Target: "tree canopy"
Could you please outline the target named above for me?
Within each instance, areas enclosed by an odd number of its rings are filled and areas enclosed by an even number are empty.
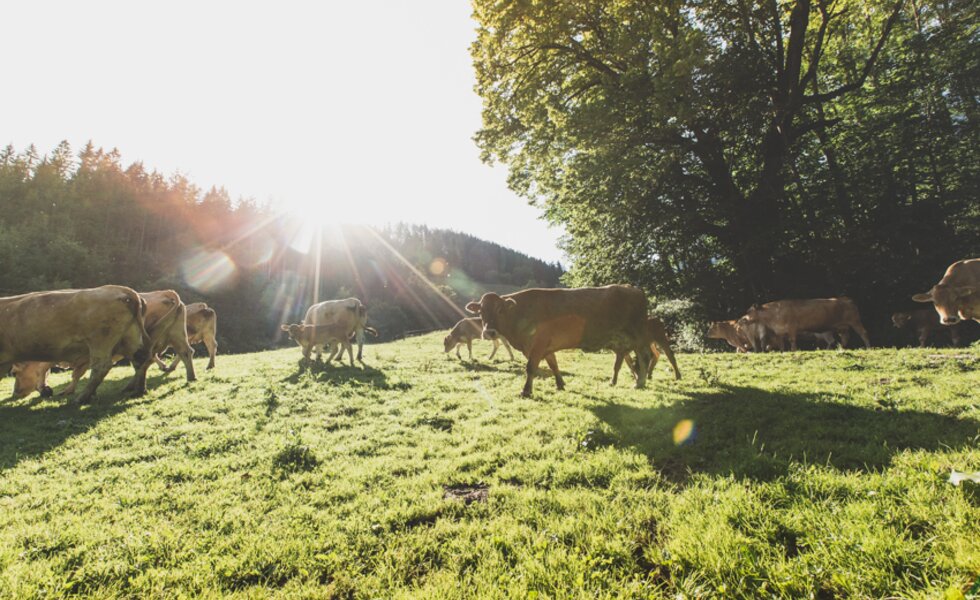
[[[863,307],[886,311],[906,302],[909,294],[936,280],[948,263],[980,251],[978,99],[980,64],[976,41],[977,4],[966,0],[653,0],[473,0],[478,36],[471,50],[483,103],[483,125],[476,137],[486,160],[507,164],[512,188],[544,208],[549,219],[566,227],[565,249],[573,261],[567,280],[574,285],[632,281],[656,298],[693,298],[703,316],[720,318],[742,312],[750,303],[788,297],[853,295]]]

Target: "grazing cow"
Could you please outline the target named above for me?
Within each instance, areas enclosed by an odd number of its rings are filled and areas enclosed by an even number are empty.
[[[0,374],[6,374],[16,362],[66,362],[73,365],[83,362],[93,369],[88,385],[72,402],[79,403],[90,401],[111,367],[114,353],[127,357],[137,366],[153,358],[149,353],[150,337],[145,328],[146,302],[132,289],[121,286],[109,285],[91,289],[38,292],[0,299]]]
[[[364,333],[366,329],[366,308],[359,299],[351,297],[346,299],[325,301],[311,306],[304,317],[303,324],[308,325],[326,325],[339,322],[346,325],[356,334],[358,347],[357,360],[362,362],[362,352],[364,341]],[[316,346],[316,360],[320,360],[323,346]],[[331,354],[330,359],[334,358],[342,352],[339,347]]]
[[[444,346],[446,354],[455,347],[457,356],[461,359],[460,348],[463,344],[467,345],[470,360],[473,360],[472,353],[472,340],[483,338],[483,324],[480,317],[472,317],[463,319],[457,322],[449,333],[444,339]],[[490,339],[492,340],[494,348],[487,360],[492,360],[502,342],[512,361],[514,357],[508,341],[498,334]]]
[[[217,348],[216,335],[216,312],[203,302],[186,304],[186,330],[188,344],[192,345],[203,342],[209,354],[209,362],[206,368],[209,370],[214,368]],[[169,367],[165,367],[162,362],[158,363],[168,373],[174,370],[181,357],[177,356]]]
[[[668,339],[664,325],[660,319],[651,316],[647,318],[645,335],[649,343],[652,357],[646,372],[651,373],[659,358],[658,349],[666,355],[674,371],[675,379],[679,380],[681,375]],[[637,375],[636,367],[628,351],[617,351],[611,385],[616,386],[619,371],[624,359],[635,378]]]
[[[331,353],[326,362],[328,363],[338,356],[342,358],[342,353],[345,348],[350,356],[351,367],[354,367],[354,359],[350,340],[353,333],[347,323],[339,322],[326,325],[282,324],[281,330],[288,333],[288,336],[302,348],[304,358],[308,360],[313,349],[336,344],[339,351],[335,354]],[[377,337],[378,333],[373,327],[365,326],[364,330]]]
[[[145,392],[146,371],[154,361],[160,362],[157,354],[172,346],[177,354],[175,361],[182,360],[185,366],[187,381],[196,381],[192,360],[193,351],[188,344],[185,329],[185,308],[177,293],[171,290],[139,293],[146,306],[144,321],[145,329],[148,333],[150,353],[147,360],[137,366],[137,373],[126,389],[140,394]],[[44,396],[51,395],[51,390],[46,384],[46,377],[54,362],[26,362],[16,364],[13,370],[15,377],[15,396],[22,397],[36,389]],[[88,369],[90,363],[85,359],[81,359],[65,365],[73,370],[72,383],[60,393],[67,395],[74,393],[80,379]],[[112,358],[113,364],[124,356],[117,349]]]
[[[943,325],[954,325],[963,320],[971,319],[980,322],[980,258],[975,258],[958,261],[949,266],[942,279],[927,292],[914,295],[912,299],[917,302],[933,302],[935,309],[938,314]]]
[[[891,316],[894,327],[902,329],[911,324],[917,335],[920,347],[926,347],[927,341],[930,335],[948,329],[954,346],[960,346],[960,334],[963,328],[963,322],[948,326],[943,326],[936,311],[932,309],[919,309],[907,312],[896,312]]]
[[[743,353],[748,351],[750,346],[749,341],[738,329],[736,320],[730,320],[726,321],[720,321],[711,323],[707,335],[709,339],[723,339],[736,349],[737,352]]]
[[[866,347],[870,347],[870,342],[866,331],[861,322],[857,307],[849,297],[823,299],[785,300],[770,302],[761,306],[753,305],[744,317],[744,324],[753,330],[753,347],[759,340],[761,348],[765,347],[761,342],[758,325],[763,325],[778,338],[789,336],[791,350],[797,350],[797,336],[801,331],[818,332],[846,330],[847,327],[853,328],[861,337]]]
[[[557,389],[565,389],[554,352],[577,347],[590,352],[605,349],[636,352],[638,372],[636,388],[645,387],[648,366],[652,357],[646,333],[647,305],[645,294],[635,286],[613,285],[599,288],[553,289],[527,289],[503,296],[491,292],[483,295],[479,302],[470,302],[466,307],[469,312],[481,315],[487,336],[502,335],[528,358],[525,383],[521,396],[528,397],[532,394],[534,373],[543,358],[554,373]]]

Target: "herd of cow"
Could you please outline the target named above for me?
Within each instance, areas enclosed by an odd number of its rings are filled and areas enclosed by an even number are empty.
[[[216,313],[204,303],[185,305],[173,290],[138,293],[128,287],[109,285],[91,289],[37,292],[0,299],[0,375],[14,372],[16,397],[23,397],[36,390],[46,397],[53,393],[45,378],[55,364],[72,369],[72,383],[61,393],[72,394],[85,371],[92,370],[87,385],[73,402],[89,402],[113,364],[126,357],[136,372],[126,389],[135,395],[145,394],[147,371],[154,363],[168,373],[182,360],[188,381],[195,381],[192,344],[203,342],[210,356],[208,368],[214,367],[216,349]],[[446,353],[466,343],[472,359],[472,340],[485,338],[495,344],[491,359],[501,343],[513,359],[512,346],[527,356],[524,396],[532,395],[534,375],[542,359],[549,365],[559,390],[565,389],[554,352],[567,349],[614,351],[613,386],[624,361],[633,373],[637,388],[643,387],[661,352],[668,357],[677,379],[681,376],[661,320],[648,315],[647,300],[642,290],[623,284],[595,288],[528,289],[501,296],[490,292],[465,307],[476,316],[458,321],[444,341]],[[852,328],[867,346],[871,345],[854,301],[843,298],[787,300],[752,306],[741,319],[712,323],[708,336],[727,340],[737,351],[783,349],[787,340],[794,351],[799,337],[810,334],[830,346],[839,340],[844,346]],[[327,363],[346,352],[353,367],[352,338],[358,343],[357,359],[361,361],[365,333],[379,335],[367,322],[367,310],[358,298],[320,302],[309,308],[301,324],[282,324],[282,330],[301,347],[304,358],[328,352]],[[914,323],[922,344],[937,325],[953,327],[963,320],[980,320],[980,259],[970,259],[951,264],[940,282],[913,300],[934,304],[935,316],[919,311],[892,315],[896,327]],[[159,357],[170,347],[177,356],[168,367]]]

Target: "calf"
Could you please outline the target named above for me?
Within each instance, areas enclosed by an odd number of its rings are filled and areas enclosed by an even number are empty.
[[[737,352],[743,353],[749,351],[749,340],[742,335],[737,328],[737,320],[729,320],[727,321],[720,321],[711,323],[707,335],[709,339],[723,339],[736,349]]]
[[[303,321],[304,325],[326,325],[336,323],[342,323],[356,334],[358,347],[357,360],[361,362],[364,339],[364,333],[366,329],[367,309],[359,299],[351,297],[346,299],[325,301],[315,304],[308,309]],[[338,348],[330,354],[328,362],[340,354],[342,349]],[[316,359],[320,360],[323,346],[316,346]]]
[[[345,323],[333,323],[326,325],[281,324],[281,330],[288,333],[289,337],[301,347],[305,359],[309,360],[312,352],[315,348],[337,344],[339,352],[329,356],[326,362],[330,362],[336,357],[341,356],[344,349],[348,352],[352,368],[355,364],[350,339],[353,333]],[[377,337],[378,333],[373,327],[364,327],[365,331]]]
[[[209,355],[209,362],[206,368],[209,370],[214,368],[217,347],[216,336],[216,312],[203,302],[199,302],[186,305],[186,326],[187,340],[189,345],[204,343]],[[160,362],[157,363],[168,373],[174,370],[181,357],[177,356],[168,368]]]
[[[679,380],[681,375],[668,339],[664,325],[660,319],[651,316],[647,318],[645,334],[650,346],[652,357],[646,372],[651,373],[659,358],[658,349],[666,355],[674,371],[675,379]],[[616,386],[619,371],[624,359],[635,378],[637,374],[637,369],[628,352],[620,351],[616,353],[616,357],[611,385]]]
[[[892,315],[892,322],[896,328],[901,329],[911,324],[917,335],[920,347],[925,347],[930,336],[943,330],[948,330],[954,347],[960,345],[960,334],[963,328],[963,321],[949,326],[943,326],[936,311],[932,309],[919,309],[907,312],[897,312]]]
[[[473,360],[472,353],[472,340],[477,339],[483,339],[483,324],[480,317],[472,317],[463,319],[456,323],[450,332],[444,339],[444,347],[446,354],[455,347],[457,356],[461,359],[460,348],[463,344],[467,345],[470,360]],[[510,359],[514,359],[513,353],[507,340],[499,335],[494,335],[491,339],[494,347],[487,360],[492,360],[501,343],[509,353]]]

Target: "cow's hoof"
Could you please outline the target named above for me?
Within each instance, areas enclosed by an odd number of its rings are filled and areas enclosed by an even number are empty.
[[[53,397],[54,393],[52,388],[48,386],[43,386],[40,392],[40,397],[45,398],[49,398]]]
[[[214,364],[209,364],[206,368],[206,370],[210,370],[214,369]]]
[[[147,391],[146,389],[142,389],[140,390],[132,390],[130,393],[130,397],[137,398],[142,397],[146,395]]]
[[[198,381],[197,380],[196,376],[193,376],[186,379],[188,383],[194,382]]]

